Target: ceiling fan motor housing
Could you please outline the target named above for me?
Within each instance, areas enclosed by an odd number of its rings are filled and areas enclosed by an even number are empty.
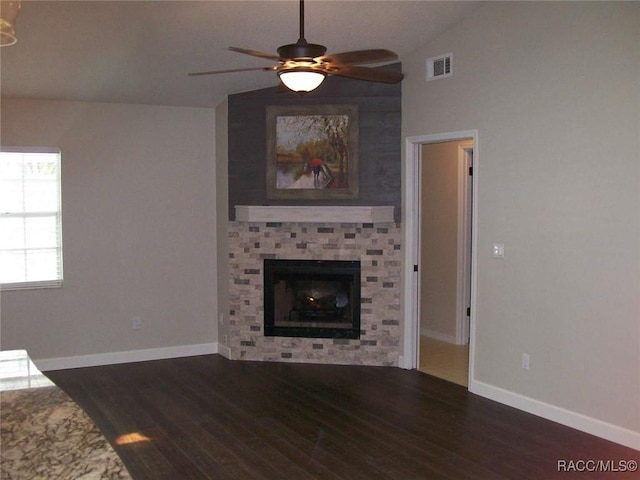
[[[317,57],[323,56],[326,52],[326,47],[318,44],[310,44],[302,39],[297,42],[298,43],[280,46],[278,49],[278,54],[281,60],[312,60]]]

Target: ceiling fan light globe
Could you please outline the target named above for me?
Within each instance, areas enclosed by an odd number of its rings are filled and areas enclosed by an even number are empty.
[[[298,70],[294,71],[284,71],[279,73],[279,77],[286,87],[295,92],[309,92],[316,89],[324,80],[326,76],[324,73],[316,71]]]

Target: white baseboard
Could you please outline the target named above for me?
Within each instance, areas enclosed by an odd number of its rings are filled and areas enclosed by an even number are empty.
[[[420,336],[424,336],[440,341],[453,344],[457,344],[456,337],[451,335],[445,334],[439,332],[426,329],[420,329]]]
[[[408,370],[416,368],[416,367],[411,364],[411,363],[407,361],[407,357],[403,355],[399,355],[398,360],[398,367],[404,369]]]
[[[596,436],[628,447],[640,451],[640,433],[577,413],[572,411],[511,392],[479,381],[471,380],[469,387],[470,392],[515,408]]]
[[[223,344],[219,343],[218,346],[218,353],[222,356],[227,359],[231,359],[231,351],[229,347]]]
[[[171,358],[175,358],[218,353],[218,342],[213,343],[166,347],[130,351],[95,354],[33,360],[39,370],[43,371],[58,370],[115,364],[136,362]]]

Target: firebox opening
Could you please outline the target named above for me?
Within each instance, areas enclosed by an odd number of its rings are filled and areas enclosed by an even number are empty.
[[[264,332],[265,336],[305,337],[316,338],[360,338],[360,261],[290,260],[264,259]]]

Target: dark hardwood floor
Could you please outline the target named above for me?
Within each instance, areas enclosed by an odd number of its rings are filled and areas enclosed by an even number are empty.
[[[610,479],[639,478],[637,473],[590,471],[575,473],[558,472],[558,461],[593,471],[580,461],[601,460],[620,470],[620,461],[640,460],[640,453],[471,394],[463,387],[418,372],[394,368],[229,361],[217,354],[195,357],[49,372],[48,376],[86,410],[118,452],[136,480],[225,479],[355,480],[464,479],[551,479],[555,478]],[[119,436],[137,433],[150,439],[118,446]]]

